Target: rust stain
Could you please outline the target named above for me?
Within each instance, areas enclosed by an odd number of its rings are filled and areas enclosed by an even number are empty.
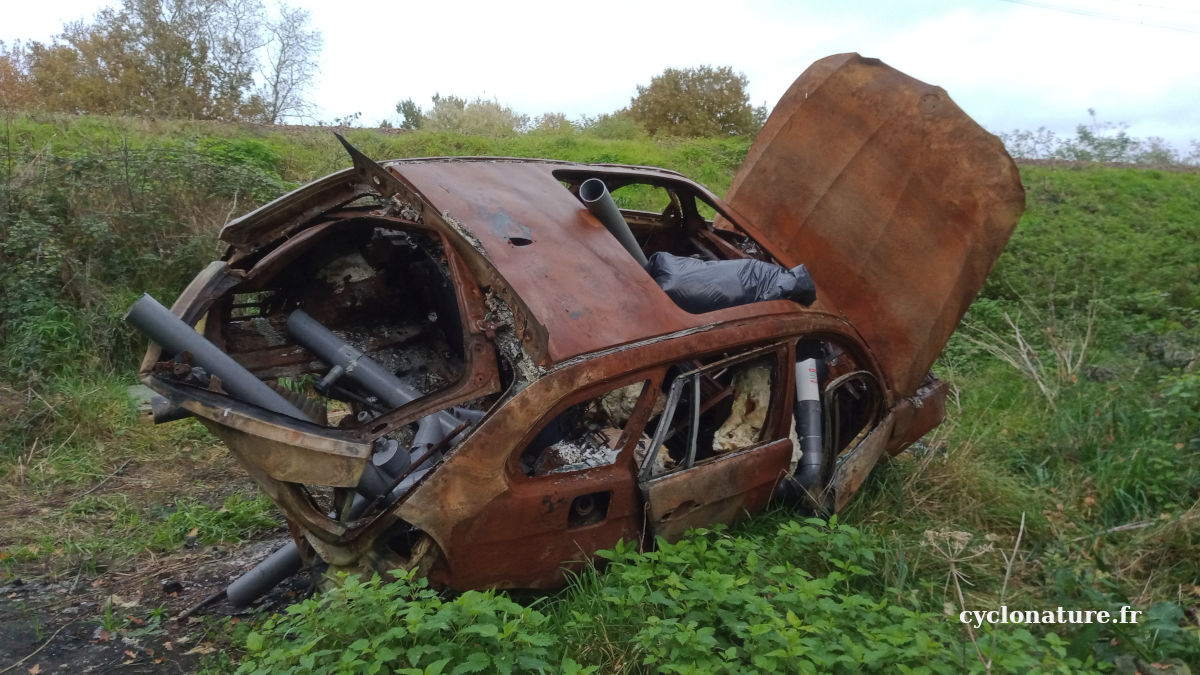
[[[747,228],[786,265],[805,262],[819,290],[818,297],[831,311],[845,313],[882,362],[885,378],[902,397],[914,393],[980,288],[1024,210],[1024,193],[1017,170],[1000,141],[965,115],[942,89],[918,81],[876,60],[842,53],[816,62],[794,83],[775,108],[734,179],[726,199],[747,218]]]

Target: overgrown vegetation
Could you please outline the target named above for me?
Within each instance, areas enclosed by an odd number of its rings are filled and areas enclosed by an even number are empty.
[[[302,672],[665,672],[669,673],[816,672],[838,673],[912,671],[952,673],[981,669],[970,644],[962,641],[958,627],[938,613],[911,608],[901,589],[882,586],[876,550],[883,543],[859,529],[817,519],[797,523],[788,517],[770,529],[733,537],[722,529],[696,531],[690,538],[641,555],[630,544],[602,553],[609,563],[603,575],[590,569],[559,599],[524,608],[492,593],[467,592],[447,603],[407,573],[394,582],[344,580],[340,587],[295,606],[248,635],[240,673],[279,672],[298,667]],[[1094,664],[1092,656],[1069,656],[1066,641],[1054,634],[1037,637],[1025,630],[992,629],[978,644],[1000,669],[1072,672]]]
[[[908,667],[935,671],[1044,669],[1066,671],[1200,661],[1197,632],[1200,568],[1200,229],[1200,174],[1071,164],[1023,167],[1029,211],[936,370],[953,387],[948,422],[907,453],[877,470],[839,523],[797,522],[791,512],[775,513],[736,530],[705,532],[646,556],[619,546],[603,572],[587,571],[565,593],[521,605],[501,594],[435,595],[414,579],[353,581],[254,627],[240,641],[243,669],[366,670],[376,661],[433,672],[505,669],[592,672],[799,670]],[[272,519],[218,445],[195,423],[139,426],[125,393],[145,343],[119,319],[142,290],[168,302],[217,251],[215,236],[221,223],[297,185],[345,166],[347,158],[326,132],[243,128],[219,124],[23,114],[6,118],[0,139],[0,469],[0,575],[73,575],[188,542],[235,541],[271,527]],[[563,127],[550,120],[542,131],[498,138],[441,133],[350,130],[350,140],[373,157],[486,154],[655,165],[676,169],[723,193],[749,145],[749,137],[656,140],[611,129]],[[1016,609],[1133,607],[1148,613],[1143,624],[963,628],[956,613],[1004,605]]]
[[[1185,164],[1193,166],[1200,165],[1200,140],[1193,140],[1187,149],[1176,148],[1161,137],[1137,138],[1128,135],[1126,125],[1099,121],[1095,109],[1088,109],[1089,123],[1076,125],[1075,137],[1061,137],[1044,126],[1036,130],[1016,130],[998,133],[1012,156],[1020,158],[1111,163],[1127,163],[1163,167]]]

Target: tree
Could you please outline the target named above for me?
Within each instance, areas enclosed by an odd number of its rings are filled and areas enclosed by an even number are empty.
[[[28,51],[17,41],[10,49],[0,40],[0,109],[21,109],[33,106],[38,99],[38,92],[35,84],[28,74]]]
[[[262,0],[124,0],[120,8],[103,8],[90,23],[78,22],[64,24],[63,32],[48,44],[30,43],[17,72],[33,84],[37,94],[33,107],[65,112],[224,119],[266,119],[272,122],[301,108],[303,85],[313,77],[320,34],[307,28],[308,13],[281,5],[277,22],[267,24]],[[255,93],[255,77],[262,61],[262,86]],[[16,60],[0,53],[0,60],[11,66]]]
[[[309,11],[285,5],[279,5],[279,19],[268,25],[269,40],[266,45],[267,61],[263,76],[265,82],[259,94],[264,106],[262,117],[268,123],[278,123],[283,117],[301,117],[311,109],[303,95],[304,91],[317,71],[316,57],[319,53],[322,45],[320,32],[309,28],[310,16]]]
[[[395,111],[403,117],[399,128],[410,130],[415,130],[421,128],[424,122],[424,116],[419,106],[410,98],[397,103]]]
[[[552,112],[550,113],[545,113],[535,118],[532,123],[532,131],[551,133],[571,133],[578,130],[575,124],[572,123],[564,113],[558,112]]]
[[[734,72],[730,67],[699,66],[694,68],[680,69],[669,68],[651,80],[649,86],[637,86],[638,94],[631,100],[630,113],[650,134],[688,137],[711,136],[746,135],[755,133],[761,128],[766,116],[765,107],[756,108],[750,105],[746,89],[748,81],[743,74]]]
[[[516,112],[494,100],[479,98],[469,100],[455,96],[435,94],[432,98],[433,105],[428,112],[420,111],[410,99],[399,102],[396,110],[406,117],[401,126],[407,129],[410,122],[420,128],[442,132],[449,132],[464,135],[509,136],[523,132],[529,124],[529,117]]]
[[[256,100],[246,100],[246,94],[254,84],[254,73],[259,68],[260,56],[268,47],[268,37],[263,30],[270,27],[266,24],[264,8],[259,0],[225,0],[209,3],[220,7],[219,11],[210,11],[206,20],[202,20],[197,37],[206,44],[212,56],[210,67],[213,73],[214,86],[213,93],[217,116],[228,118],[248,117],[258,113]]]

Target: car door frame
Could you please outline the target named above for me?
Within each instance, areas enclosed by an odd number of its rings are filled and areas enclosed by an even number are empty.
[[[766,507],[779,482],[787,472],[794,448],[789,436],[791,392],[794,374],[784,365],[794,362],[794,347],[789,340],[757,347],[680,374],[674,380],[651,445],[638,471],[638,486],[643,500],[647,536],[675,540],[688,529],[720,523],[731,524]],[[688,450],[683,466],[659,476],[652,475],[655,460],[664,440],[685,386],[696,386],[700,375],[756,359],[765,355],[774,355],[775,359],[771,400],[763,429],[771,430],[766,440],[736,451],[695,462],[699,409],[698,397],[694,396]]]

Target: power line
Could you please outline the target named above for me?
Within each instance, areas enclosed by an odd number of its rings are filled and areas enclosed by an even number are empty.
[[[1197,9],[1193,7],[1191,8],[1177,6],[1157,4],[1145,2],[1141,0],[1108,0],[1108,2],[1113,2],[1129,6],[1135,6],[1143,8],[1160,9],[1174,12],[1189,13],[1196,13]]]
[[[1128,18],[1115,15],[1072,7],[1066,7],[1036,0],[1002,0],[1002,1],[1067,13],[1120,22],[1135,25],[1140,25],[1193,33],[1200,33],[1200,27],[1181,25],[1175,25],[1139,20],[1132,20]]]

